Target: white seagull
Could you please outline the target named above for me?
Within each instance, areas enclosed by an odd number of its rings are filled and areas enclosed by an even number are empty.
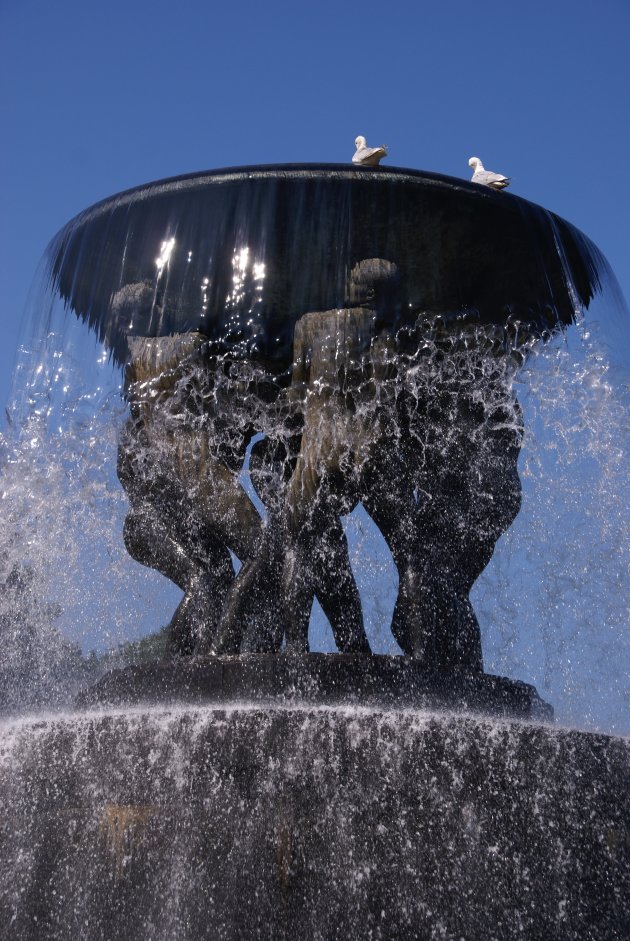
[[[497,190],[505,189],[510,183],[510,179],[504,175],[485,170],[481,159],[477,157],[471,157],[468,162],[470,167],[473,168],[473,175],[471,181],[488,187]]]
[[[384,146],[373,148],[367,146],[366,138],[362,136],[358,136],[355,141],[356,150],[352,158],[352,163],[368,166],[378,166],[381,159],[387,155],[387,148]]]

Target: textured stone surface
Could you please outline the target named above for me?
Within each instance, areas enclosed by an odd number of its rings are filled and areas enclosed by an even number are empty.
[[[470,711],[504,717],[551,720],[554,710],[539,697],[535,688],[526,683],[488,674],[468,674],[461,672],[428,672],[416,661],[404,657],[309,654],[301,657],[256,655],[248,656],[198,657],[185,660],[158,661],[109,672],[94,687],[83,690],[77,700],[80,707],[106,704],[236,702],[339,704],[406,706],[433,710]]]
[[[340,938],[481,939],[626,939],[630,934],[630,837],[630,742],[622,739],[511,722],[362,709],[240,707],[88,714],[3,724],[0,770],[0,922],[11,939],[73,938],[106,939]]]

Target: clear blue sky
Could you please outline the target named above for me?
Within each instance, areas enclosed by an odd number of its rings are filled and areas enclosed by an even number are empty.
[[[451,0],[403,2],[229,3],[195,0],[109,0],[106,4],[74,0],[0,0],[0,120],[3,142],[0,152],[0,313],[3,341],[0,347],[0,399],[5,402],[22,310],[37,262],[49,238],[72,216],[101,197],[152,179],[216,167],[253,163],[350,160],[355,136],[362,132],[372,144],[388,143],[390,164],[468,176],[467,157],[480,154],[487,166],[512,176],[512,190],[567,217],[597,242],[612,263],[625,294],[630,298],[630,54],[630,0],[534,0],[524,3]]]

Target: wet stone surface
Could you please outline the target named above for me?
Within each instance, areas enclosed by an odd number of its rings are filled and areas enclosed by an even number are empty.
[[[262,708],[237,706],[99,713],[4,724],[0,772],[0,921],[15,939],[88,937],[92,939],[355,938],[498,939],[625,939],[630,931],[627,901],[630,890],[630,743],[623,739],[512,722],[353,708]]]

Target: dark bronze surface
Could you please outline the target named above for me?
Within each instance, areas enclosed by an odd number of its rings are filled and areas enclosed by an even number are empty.
[[[387,708],[408,708],[444,711],[466,711],[503,717],[549,721],[553,720],[553,709],[539,697],[534,687],[523,682],[486,674],[478,676],[455,671],[429,673],[417,661],[403,657],[311,653],[303,656],[279,655],[248,655],[217,657],[201,657],[162,661],[111,671],[94,686],[82,692],[76,702],[80,706],[185,703],[189,705],[207,703],[253,702],[274,705],[366,705]]]

